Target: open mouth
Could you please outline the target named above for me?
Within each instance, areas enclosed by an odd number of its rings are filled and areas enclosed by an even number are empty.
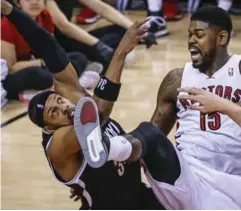
[[[200,50],[196,47],[193,46],[189,48],[190,53],[191,55],[191,59],[195,61],[195,60],[199,60],[201,58],[202,54]]]
[[[72,120],[74,116],[75,108],[70,108],[68,111],[68,115],[69,119],[71,119]]]

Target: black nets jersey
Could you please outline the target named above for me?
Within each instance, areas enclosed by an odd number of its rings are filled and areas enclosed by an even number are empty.
[[[143,208],[142,203],[143,203],[142,199],[143,187],[145,190],[146,186],[141,182],[141,176],[140,165],[139,161],[134,163],[116,162],[111,161],[107,162],[104,166],[98,169],[93,168],[89,167],[84,159],[79,170],[75,177],[70,181],[65,181],[58,175],[53,166],[49,158],[46,156],[50,167],[58,181],[66,185],[75,189],[81,197],[82,201],[82,208],[85,209],[141,209]],[[111,119],[102,127],[102,132],[109,137],[120,135],[124,133],[124,131],[120,125],[115,121]],[[51,140],[52,134],[47,133],[43,131],[43,140],[42,144],[46,155],[46,151]]]

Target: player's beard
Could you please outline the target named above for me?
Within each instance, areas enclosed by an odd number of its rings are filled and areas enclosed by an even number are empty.
[[[203,60],[201,64],[199,65],[196,66],[198,67],[193,66],[196,68],[198,68],[200,72],[205,73],[206,73],[207,70],[212,66],[215,61],[217,50],[216,46],[215,45],[212,49],[211,51],[210,49],[210,53],[206,54],[203,55]]]

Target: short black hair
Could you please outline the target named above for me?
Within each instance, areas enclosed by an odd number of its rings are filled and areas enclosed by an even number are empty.
[[[47,100],[50,95],[55,93],[56,92],[52,91],[48,90],[50,91],[45,91],[38,94],[33,97],[30,101],[28,107],[28,114],[31,121],[38,126],[42,128],[45,126],[43,115],[44,109],[45,108],[45,104]]]
[[[206,7],[203,7],[194,12],[191,17],[191,21],[202,21],[218,27],[223,30],[227,31],[229,35],[229,39],[230,39],[232,30],[232,23],[229,13],[224,10],[223,9],[216,6],[210,6]]]

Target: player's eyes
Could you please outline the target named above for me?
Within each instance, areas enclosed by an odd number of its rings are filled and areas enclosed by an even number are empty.
[[[51,114],[52,118],[56,118],[57,117],[57,113],[56,109],[54,109]]]
[[[197,36],[197,38],[201,38],[205,35],[203,33],[199,33],[195,36]]]
[[[62,100],[60,96],[57,100],[57,103],[60,104],[62,103]]]

